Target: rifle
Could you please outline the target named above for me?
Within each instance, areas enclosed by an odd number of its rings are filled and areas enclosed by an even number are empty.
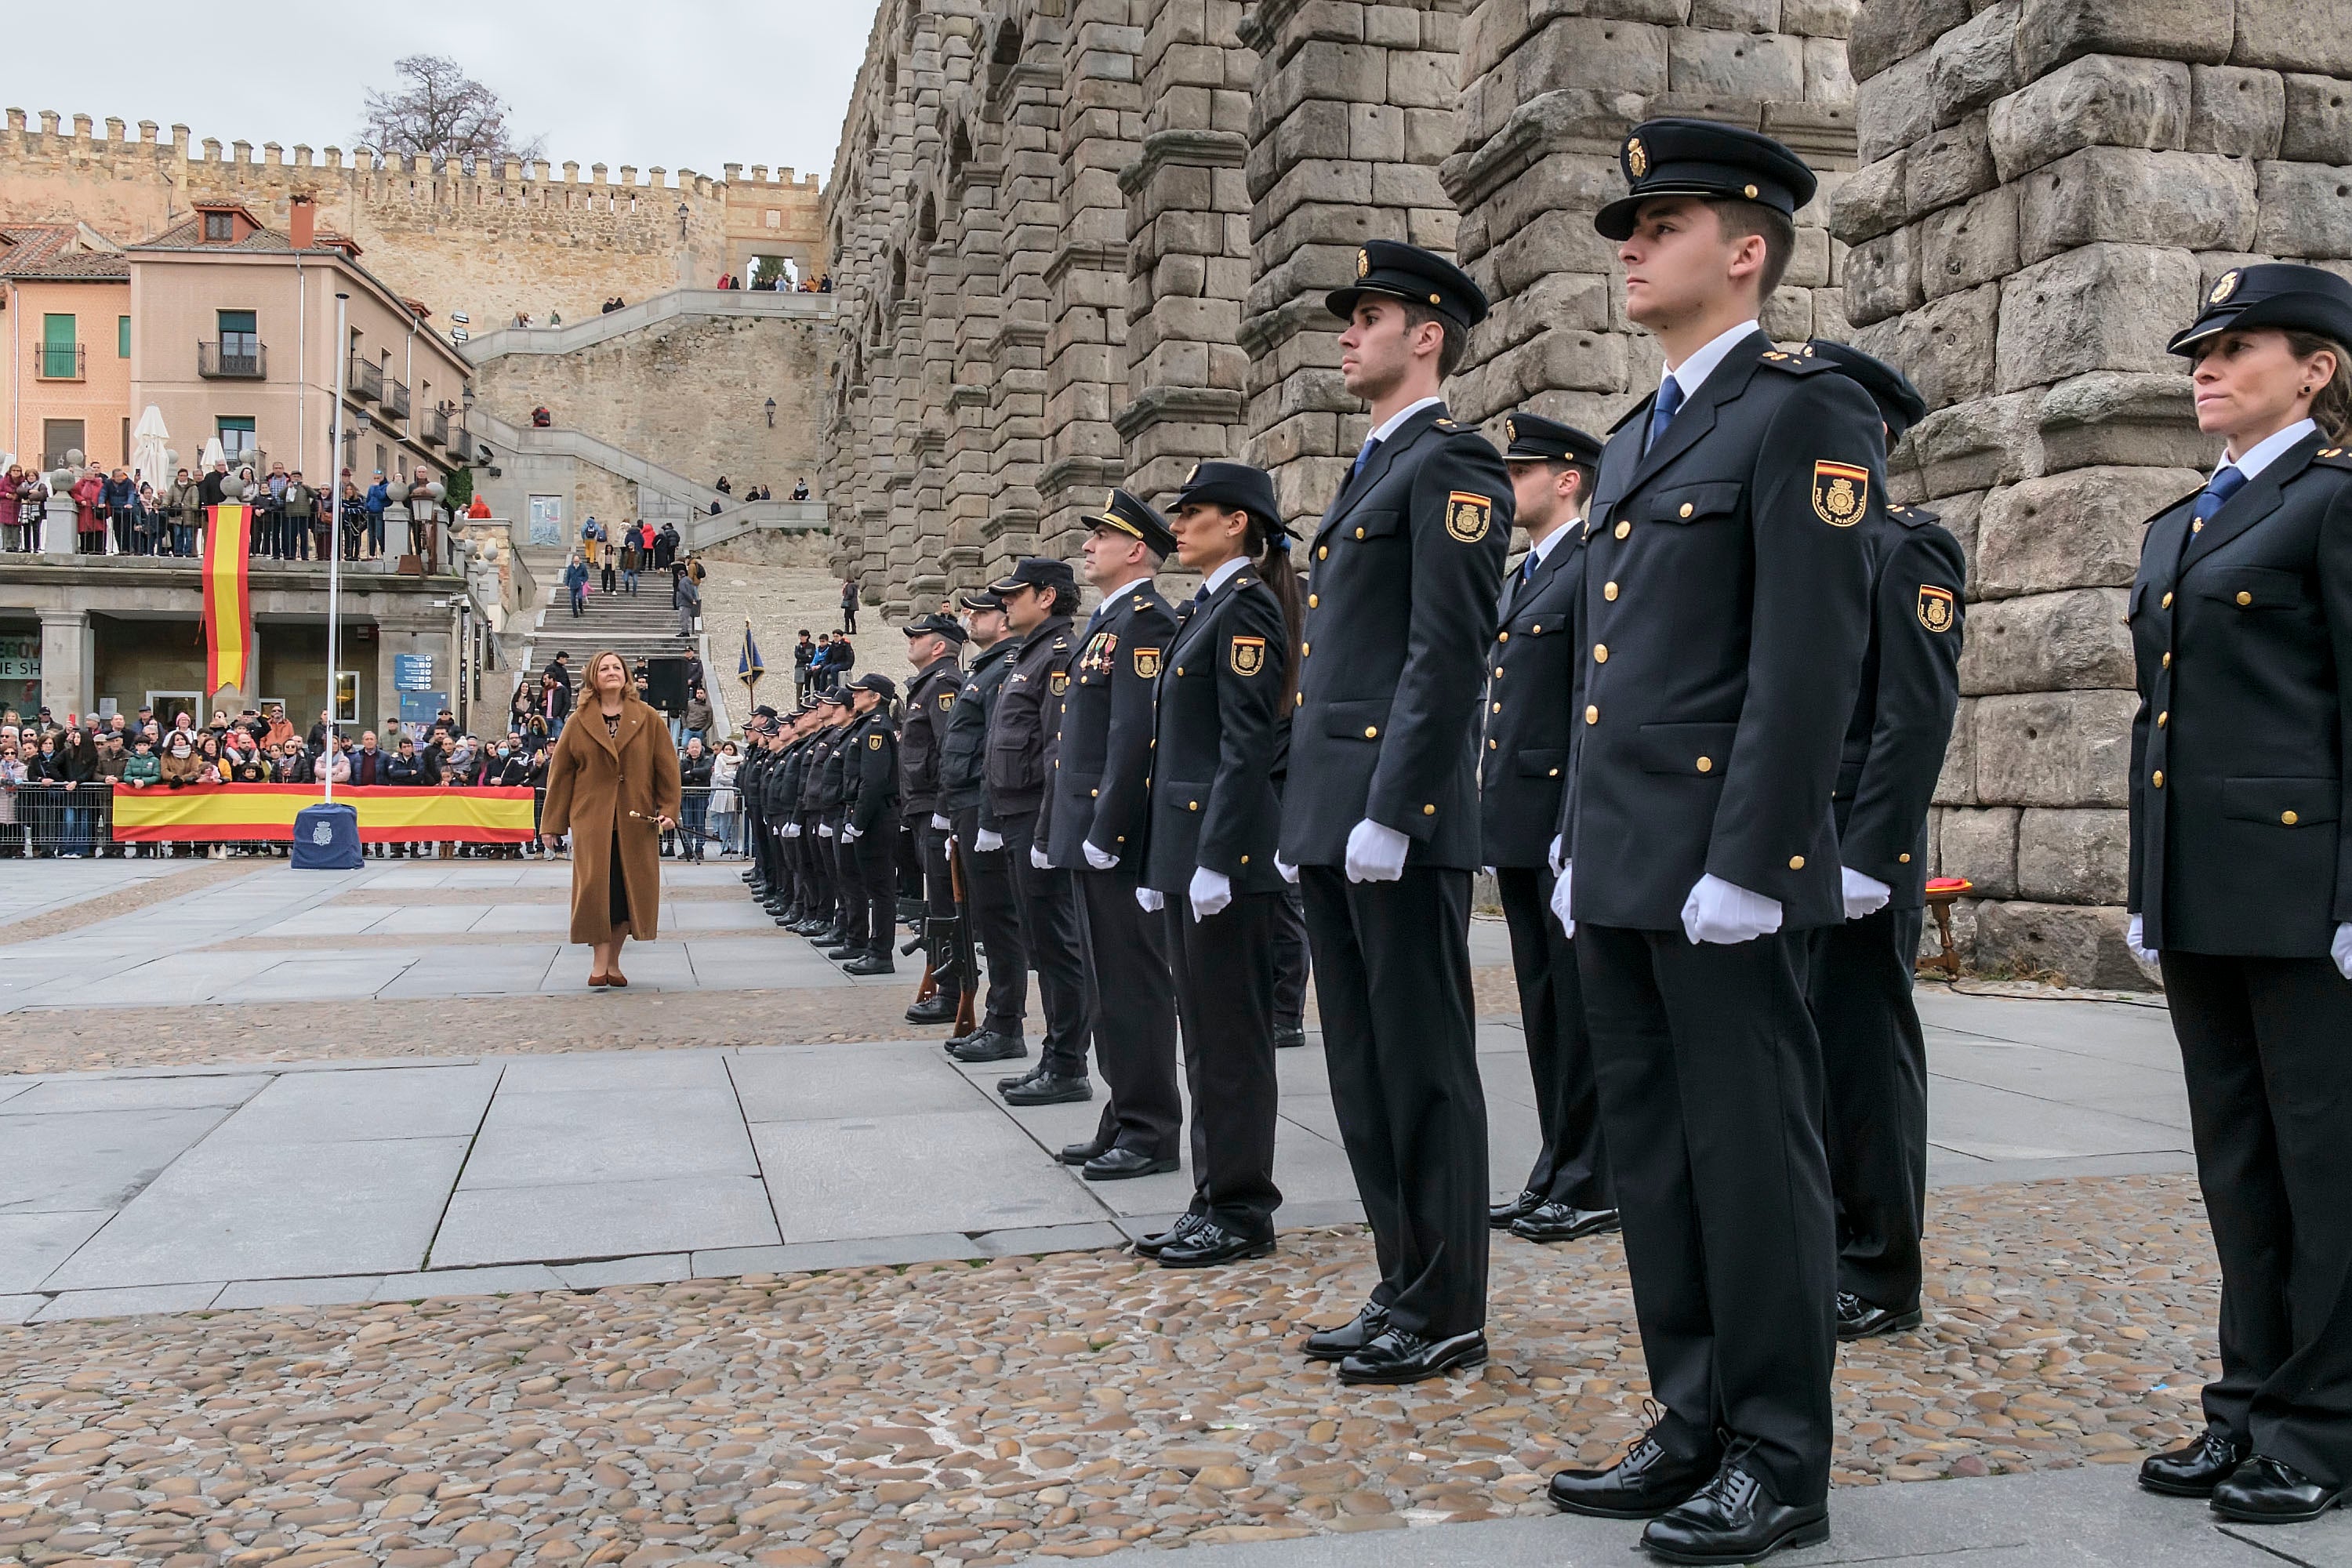
[[[968,1035],[977,1026],[976,1000],[980,988],[976,954],[969,937],[970,927],[964,916],[966,896],[957,847],[951,844],[950,853],[951,890],[958,910],[955,937],[963,983],[953,1028],[957,1036]]]

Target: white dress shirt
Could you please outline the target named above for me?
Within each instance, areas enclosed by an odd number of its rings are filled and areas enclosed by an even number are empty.
[[[1679,385],[1685,403],[1694,395],[1736,344],[1750,333],[1759,330],[1759,321],[1751,319],[1728,330],[1690,354],[1680,366],[1665,370],[1661,375],[1661,391],[1665,381],[1672,380]]]
[[[2260,475],[2261,471],[2294,445],[2317,430],[2315,421],[2305,418],[2277,432],[2258,443],[2241,458],[2231,459],[2225,455],[2214,471],[2217,476],[2222,467],[2235,467],[2249,483]]]

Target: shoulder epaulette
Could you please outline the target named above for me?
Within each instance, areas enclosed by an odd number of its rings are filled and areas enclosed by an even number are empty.
[[[1921,507],[1891,503],[1885,508],[1889,516],[1909,529],[1941,523],[1939,514]]]
[[[1764,351],[1759,357],[1759,364],[1791,374],[1803,375],[1832,369],[1832,361],[1777,349]]]
[[[2312,461],[2315,464],[2341,469],[2352,469],[2352,447],[2332,445],[2322,448],[2315,453]]]

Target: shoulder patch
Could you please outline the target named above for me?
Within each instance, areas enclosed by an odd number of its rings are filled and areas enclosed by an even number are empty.
[[[1248,677],[1256,675],[1265,666],[1265,639],[1258,637],[1235,636],[1231,639],[1229,654],[1231,667],[1237,675]]]
[[[1821,520],[1839,528],[1854,526],[1865,512],[1869,492],[1868,469],[1824,459],[1815,462],[1811,484],[1811,504]]]
[[[1474,493],[1457,490],[1450,492],[1445,519],[1446,531],[1452,538],[1465,544],[1478,542],[1486,537],[1491,522],[1492,501],[1490,498]]]
[[[883,736],[880,732],[870,733],[867,739],[867,745],[869,750],[879,751],[883,743]]]
[[[1069,682],[1068,673],[1062,671],[1051,672],[1049,682],[1050,691],[1056,696],[1061,696],[1066,692]]]
[[[957,694],[953,692],[942,692],[937,699],[938,709],[943,713],[951,710],[957,700]]]
[[[1921,584],[1918,590],[1917,616],[1921,625],[1931,633],[1942,633],[1950,630],[1956,620],[1955,597],[1951,590],[1933,584]]]
[[[1132,649],[1132,662],[1135,674],[1144,679],[1157,679],[1160,667],[1160,648],[1138,647]]]

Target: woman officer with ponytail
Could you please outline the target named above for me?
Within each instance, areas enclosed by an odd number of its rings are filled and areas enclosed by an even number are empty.
[[[2273,264],[2230,269],[2210,286],[2198,319],[2169,345],[2190,358],[2198,426],[2223,450],[2208,485],[2152,520],[2127,609],[2141,702],[2132,736],[2129,942],[2160,963],[2185,1068],[2200,1180],[2221,1268],[2221,1377],[2204,1385],[2205,1435],[2142,1464],[2142,1485],[2163,1494],[2205,1498],[2220,1516],[2249,1523],[2306,1521],[2338,1504],[2352,1480],[2352,452],[2346,447],[2352,392],[2352,284],[2313,267]]]
[[[1300,595],[1270,476],[1245,464],[1202,462],[1175,499],[1171,515],[1179,562],[1203,580],[1159,662],[1148,851],[1139,900],[1146,910],[1164,910],[1193,1115],[1191,1143],[1195,1192],[1189,1212],[1169,1231],[1139,1247],[1171,1268],[1203,1267],[1271,1253],[1279,1194],[1273,1178],[1277,1091],[1275,1049],[1276,941],[1286,889],[1274,861],[1282,808],[1276,781],[1282,772],[1297,683]]]

